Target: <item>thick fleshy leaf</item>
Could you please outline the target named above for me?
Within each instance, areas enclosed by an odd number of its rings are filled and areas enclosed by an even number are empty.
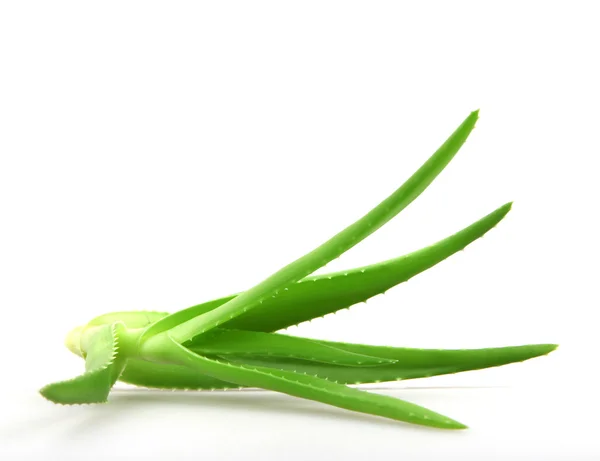
[[[283,291],[274,298],[270,298],[254,309],[222,325],[225,328],[259,331],[275,331],[329,314],[367,300],[392,288],[423,272],[463,249],[468,245],[481,237],[500,222],[510,210],[511,204],[507,203],[474,223],[450,236],[431,245],[397,258],[367,266],[339,272],[307,277]]]
[[[261,305],[245,314],[224,323],[223,328],[255,331],[272,332],[344,309],[384,292],[441,262],[479,238],[499,223],[510,210],[512,204],[508,203],[456,233],[431,245],[403,256],[371,265],[339,272],[307,277],[265,301]],[[142,338],[148,338],[165,331],[219,307],[238,295],[230,295],[181,310],[171,315],[154,313],[163,317],[148,327]]]
[[[395,363],[394,359],[370,356],[366,354],[359,354],[336,348],[318,341],[314,340],[274,333],[267,333],[237,330],[230,330],[215,328],[211,332],[201,336],[195,341],[193,350],[200,355],[204,355],[260,357],[283,358],[306,360],[315,362],[342,365],[351,367],[364,366],[372,366]]]
[[[222,358],[231,361],[257,365],[284,370],[291,370],[346,384],[373,383],[412,379],[500,366],[523,361],[548,354],[558,346],[551,344],[544,344],[478,349],[452,350],[400,348],[331,342],[322,342],[340,349],[382,356],[397,360],[397,364],[363,368],[330,365],[304,360],[242,356],[230,356]],[[154,363],[137,360],[130,360],[120,379],[127,383],[150,388],[185,389],[223,389],[239,387],[238,385],[213,378],[181,366]]]
[[[112,387],[123,369],[124,361],[118,357],[118,329],[123,328],[121,324],[114,323],[91,327],[82,336],[83,343],[81,349],[86,351],[85,356],[85,373],[73,379],[50,384],[42,388],[40,392],[45,398],[55,403],[66,404],[88,404],[105,402]]]
[[[141,346],[141,352],[144,359],[154,361],[176,363],[212,377],[243,386],[256,387],[275,391],[306,399],[317,401],[350,410],[380,416],[400,421],[427,426],[448,429],[461,429],[467,427],[460,423],[430,410],[405,401],[387,396],[370,393],[311,376],[298,373],[259,366],[249,366],[219,361],[196,354],[169,337],[167,332],[152,338]]]
[[[243,314],[302,279],[341,255],[377,230],[400,212],[422,193],[448,164],[465,141],[475,125],[478,115],[476,110],[468,116],[465,120],[438,150],[400,187],[386,199],[357,221],[312,251],[278,271],[260,283],[218,307],[183,323],[169,330],[170,336],[180,343],[187,341]]]
[[[333,344],[350,351],[360,351],[375,354],[379,353],[382,357],[393,358],[397,360],[395,364],[364,368],[351,368],[292,359],[281,359],[241,356],[222,356],[228,360],[240,364],[264,366],[308,374],[340,383],[353,384],[384,382],[421,378],[501,366],[545,355],[553,351],[558,346],[551,344],[544,344],[478,349],[452,350],[396,348],[324,342],[326,344]]]

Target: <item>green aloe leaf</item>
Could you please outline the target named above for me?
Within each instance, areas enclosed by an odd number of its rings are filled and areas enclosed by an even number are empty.
[[[324,403],[350,410],[389,418],[395,420],[433,427],[449,429],[462,429],[466,426],[445,416],[411,403],[387,396],[370,393],[311,376],[298,373],[259,366],[250,366],[220,361],[196,354],[178,343],[166,334],[153,337],[142,345],[143,354],[147,360],[166,361],[185,366],[192,370],[229,382],[244,386],[258,387]]]
[[[322,342],[349,351],[359,351],[377,356],[396,359],[397,363],[365,368],[352,368],[293,359],[277,359],[271,358],[228,355],[222,357],[235,363],[270,367],[302,373],[346,384],[358,384],[397,381],[435,376],[495,367],[518,362],[545,355],[555,350],[557,346],[553,344],[543,344],[476,349],[449,350],[437,349],[419,349],[382,347],[331,342]]]
[[[406,380],[494,367],[523,361],[546,355],[554,350],[557,346],[552,344],[542,344],[476,349],[450,350],[436,349],[422,349],[376,346],[324,341],[320,342],[337,348],[396,360],[395,364],[361,368],[320,363],[314,361],[245,355],[236,355],[222,356],[223,360],[244,364],[261,366],[304,373],[340,383],[351,384],[358,384]],[[120,379],[125,382],[144,387],[174,389],[217,389],[238,388],[238,385],[213,378],[176,364],[163,364],[130,359]]]
[[[123,326],[118,323],[113,323],[90,328],[86,333],[82,334],[82,349],[86,351],[85,356],[85,373],[73,379],[50,384],[42,388],[40,392],[45,398],[55,403],[66,404],[82,404],[101,403],[105,402],[112,387],[123,369],[124,363],[118,356],[118,330]]]
[[[317,276],[310,276],[295,284],[274,298],[270,298],[254,309],[222,325],[223,328],[227,328],[260,331],[276,331],[344,309],[382,293],[399,284],[405,282],[465,248],[469,244],[481,237],[500,222],[510,210],[512,203],[508,203],[460,231],[429,246],[397,258],[364,267]]]
[[[223,324],[223,328],[270,332],[282,329],[347,308],[382,293],[439,263],[481,237],[500,222],[510,210],[512,203],[508,203],[458,232],[431,245],[406,255],[375,264],[339,272],[307,277],[277,295],[266,300],[256,308]],[[149,326],[143,336],[144,339],[163,332],[180,324],[219,307],[238,295],[230,295],[181,310],[171,315],[164,313],[145,313],[159,320]],[[144,316],[137,322],[145,326],[144,320]]]
[[[395,359],[390,359],[351,352],[346,350],[336,348],[318,341],[279,334],[237,330],[215,329],[210,333],[201,336],[195,341],[193,350],[200,355],[205,355],[265,357],[291,358],[331,364],[343,365],[352,367],[363,366],[371,366],[395,363]]]
[[[176,326],[169,331],[172,338],[182,343],[219,325],[238,317],[277,294],[341,255],[381,227],[400,212],[422,193],[449,163],[470,134],[478,117],[478,112],[474,111],[465,120],[437,151],[399,188],[386,199],[357,221],[314,250],[278,271],[257,285],[218,307]]]

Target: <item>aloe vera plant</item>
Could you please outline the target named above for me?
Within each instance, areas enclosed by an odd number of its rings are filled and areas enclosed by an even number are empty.
[[[461,423],[422,407],[396,398],[367,392],[347,385],[419,378],[498,366],[547,354],[557,347],[552,344],[545,344],[466,350],[442,350],[389,347],[333,342],[289,336],[276,331],[346,308],[380,294],[422,272],[461,250],[495,226],[510,211],[511,203],[507,203],[471,225],[432,245],[406,255],[375,264],[346,271],[314,276],[309,275],[341,255],[385,224],[420,195],[452,159],[474,128],[478,115],[477,111],[471,113],[438,150],[398,189],[363,217],[318,247],[246,291],[203,303],[174,313],[135,311],[104,314],[69,332],[66,342],[68,348],[85,359],[85,372],[76,378],[47,385],[39,391],[48,399],[59,404],[88,404],[105,402],[112,387],[117,380],[144,387],[199,390],[258,387],[321,402],[346,409],[437,428],[458,429],[467,427]]]

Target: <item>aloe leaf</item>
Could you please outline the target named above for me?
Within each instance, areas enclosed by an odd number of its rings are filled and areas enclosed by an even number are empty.
[[[363,368],[352,368],[291,359],[279,359],[243,356],[224,356],[227,360],[237,363],[270,367],[304,373],[344,384],[356,384],[384,382],[421,378],[501,366],[545,355],[555,350],[557,346],[552,344],[542,344],[493,348],[453,350],[431,349],[387,348],[329,342],[323,342],[346,350],[368,352],[374,355],[379,353],[381,357],[393,358],[398,361],[394,364]]]
[[[118,330],[122,324],[115,323],[92,327],[82,337],[83,344],[82,349],[86,351],[85,358],[85,373],[73,379],[49,384],[40,390],[41,395],[54,403],[67,404],[88,404],[105,402],[112,387],[123,369],[124,361],[118,357]]]
[[[499,223],[510,210],[512,203],[507,203],[476,222],[456,233],[434,244],[400,257],[375,264],[350,270],[327,274],[322,276],[310,276],[280,293],[277,297],[265,300],[263,304],[232,320],[223,324],[223,328],[259,331],[275,331],[326,315],[365,301],[374,296],[380,294],[428,269],[461,250],[482,236]]]
[[[464,229],[436,243],[406,255],[375,264],[339,272],[307,277],[277,295],[266,300],[258,307],[222,325],[225,328],[254,331],[272,332],[344,309],[384,292],[441,262],[479,238],[499,223],[511,208],[511,203],[507,203]],[[168,330],[180,324],[212,310],[235,298],[238,295],[231,295],[187,308],[170,315],[162,314],[163,318],[149,326],[143,335],[144,339]]]
[[[324,363],[343,365],[354,367],[361,366],[371,366],[394,363],[394,359],[370,356],[366,354],[359,354],[344,350],[313,340],[280,334],[235,330],[229,330],[216,328],[209,333],[198,337],[194,344],[193,351],[201,355],[217,355],[224,356],[233,355],[238,356],[291,358]]]
[[[448,429],[461,429],[467,427],[445,416],[411,403],[384,395],[373,394],[318,378],[293,372],[258,366],[248,366],[217,361],[194,353],[171,338],[166,333],[154,337],[145,342],[140,349],[144,359],[154,361],[176,363],[212,377],[243,386],[256,387],[271,390],[306,399],[317,401],[350,410],[380,416],[400,421],[427,426]]]
[[[262,282],[219,307],[175,327],[169,330],[172,338],[182,343],[242,314],[310,274],[347,251],[386,223],[417,198],[448,164],[465,141],[472,130],[478,117],[478,111],[471,113],[448,139],[405,183],[386,199],[360,219],[311,252],[286,266]]]
[[[527,360],[545,355],[553,351],[558,346],[551,344],[543,344],[476,349],[453,350],[400,348],[322,341],[322,343],[350,351],[397,360],[396,364],[390,365],[362,368],[331,365],[303,360],[249,356],[222,356],[226,360],[237,363],[244,363],[303,373],[346,384],[358,384],[406,380],[500,366]],[[179,365],[161,364],[130,359],[127,366],[120,379],[127,383],[145,387],[188,389],[224,389],[238,387],[237,385],[212,378]]]

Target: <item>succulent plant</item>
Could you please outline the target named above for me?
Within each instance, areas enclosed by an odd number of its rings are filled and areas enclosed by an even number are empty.
[[[47,385],[39,391],[46,398],[59,404],[86,404],[106,402],[111,389],[117,380],[149,388],[208,390],[247,387],[258,387],[347,409],[416,424],[447,429],[466,428],[463,424],[425,408],[393,397],[372,393],[347,385],[419,378],[498,366],[547,354],[558,346],[551,344],[541,344],[481,349],[417,349],[344,343],[303,338],[277,333],[282,329],[353,306],[387,290],[434,266],[482,236],[502,220],[512,207],[507,203],[476,222],[439,242],[406,255],[368,266],[317,276],[310,275],[344,253],[388,222],[421,194],[454,157],[473,129],[478,117],[478,111],[473,111],[434,154],[399,188],[363,217],[313,250],[246,291],[203,303],[174,313],[138,311],[107,313],[68,333],[66,343],[69,349],[85,359],[85,372],[76,378]]]

